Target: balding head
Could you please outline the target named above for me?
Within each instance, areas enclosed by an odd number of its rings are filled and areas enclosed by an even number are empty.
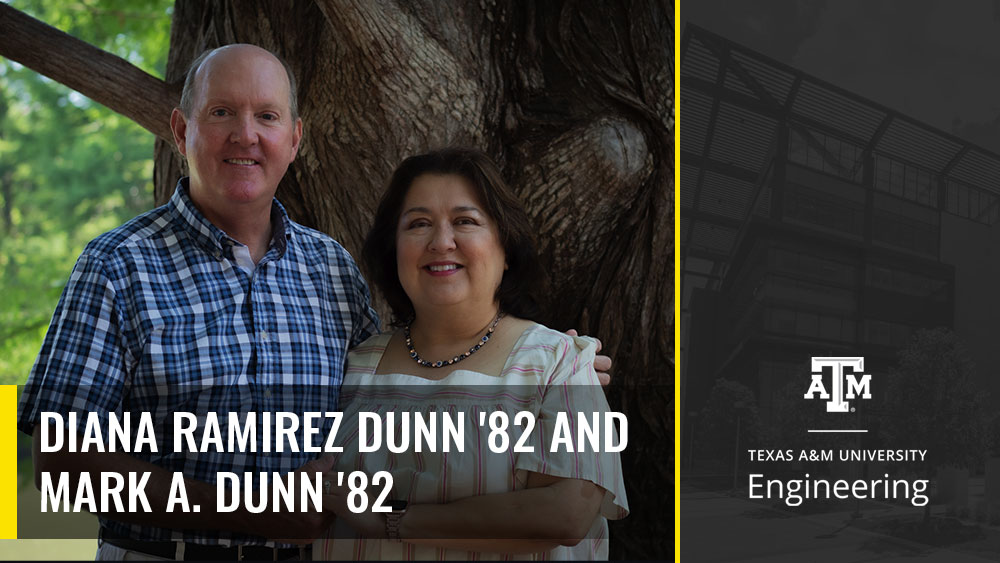
[[[258,51],[271,57],[282,66],[287,77],[289,89],[289,106],[293,120],[298,118],[296,81],[293,73],[287,62],[275,53],[257,46],[248,44],[232,44],[204,51],[191,63],[187,72],[180,102],[180,109],[185,116],[190,118],[196,105],[196,100],[201,88],[201,82],[205,73],[201,71],[214,57],[233,54],[238,51]]]
[[[272,200],[278,185],[297,153],[302,131],[301,119],[294,117],[287,70],[275,56],[259,47],[248,45],[232,45],[212,51],[194,67],[189,76],[186,100],[187,109],[177,108],[171,113],[171,126],[178,151],[186,158],[189,172],[189,194],[196,207],[214,224],[245,244],[251,244],[233,235],[233,232],[251,230],[254,238],[264,236],[248,224],[269,226]]]

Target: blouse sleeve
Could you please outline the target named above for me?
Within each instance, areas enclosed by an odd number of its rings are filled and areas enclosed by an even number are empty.
[[[545,331],[553,339],[547,347],[551,352],[539,383],[540,405],[532,438],[532,452],[516,453],[515,469],[545,474],[558,477],[589,480],[605,490],[600,513],[608,519],[620,519],[629,514],[619,453],[605,451],[605,425],[610,408],[593,366],[597,343],[589,338],[573,337],[552,331]],[[612,424],[611,433],[611,446],[618,446],[619,434]],[[585,434],[582,445],[579,441],[581,434]],[[586,434],[587,426],[593,431]]]

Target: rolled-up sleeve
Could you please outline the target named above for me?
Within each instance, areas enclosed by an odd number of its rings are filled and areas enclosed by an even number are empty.
[[[38,357],[32,369],[19,402],[17,427],[30,435],[41,418],[41,413],[47,411],[65,414],[71,411],[106,413],[120,408],[122,388],[126,381],[128,350],[122,330],[124,319],[117,302],[115,289],[100,258],[84,254],[77,261],[55,311]],[[86,417],[81,417],[77,428],[82,432]]]

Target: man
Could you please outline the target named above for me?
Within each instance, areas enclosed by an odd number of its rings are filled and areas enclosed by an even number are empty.
[[[214,50],[195,63],[186,80],[181,106],[170,116],[177,147],[188,160],[190,179],[182,179],[170,202],[90,242],[74,268],[22,398],[18,426],[38,441],[41,411],[151,411],[162,446],[158,453],[54,454],[37,455],[36,476],[42,471],[150,471],[146,492],[153,512],[121,513],[101,518],[103,540],[99,556],[124,557],[113,548],[173,558],[185,551],[188,559],[236,558],[241,554],[215,545],[263,545],[263,537],[314,538],[329,525],[329,516],[317,513],[214,513],[216,471],[290,473],[304,464],[309,472],[326,469],[321,462],[306,463],[317,454],[302,452],[235,454],[172,451],[172,412],[213,412],[322,411],[335,409],[346,351],[378,330],[378,319],[369,304],[369,292],[353,260],[342,247],[325,235],[292,222],[273,197],[279,181],[297,153],[303,126],[295,111],[292,75],[274,55],[252,45],[233,45]],[[185,473],[190,503],[201,505],[201,512],[164,512],[173,471]],[[242,551],[242,555],[272,559],[271,551]],[[296,550],[276,553],[281,558],[299,555]]]
[[[255,452],[173,451],[173,412],[208,413],[320,412],[336,410],[346,351],[379,330],[367,287],[350,255],[330,237],[292,222],[274,196],[279,182],[298,151],[303,125],[297,114],[294,77],[286,65],[268,51],[251,45],[230,45],[208,52],[194,62],[186,78],[180,107],[172,112],[171,125],[179,152],[186,157],[191,177],[181,179],[169,202],[92,241],[78,260],[61,299],[22,398],[17,427],[35,437],[36,483],[41,472],[69,472],[77,479],[83,472],[150,472],[145,492],[153,511],[102,515],[99,560],[150,556],[171,559],[283,559],[300,557],[298,549],[265,547],[267,538],[292,538],[304,542],[321,534],[329,526],[332,512],[215,512],[216,472],[297,474],[325,471],[330,463],[306,451],[273,453],[259,434]],[[39,452],[41,411],[151,412],[160,444],[157,452],[107,453]],[[199,512],[166,511],[173,472],[183,472],[189,504],[202,507]],[[86,431],[82,417],[76,431]],[[251,488],[263,484],[254,476]]]

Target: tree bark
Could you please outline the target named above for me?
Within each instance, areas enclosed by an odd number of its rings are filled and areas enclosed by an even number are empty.
[[[39,70],[134,119],[158,135],[154,178],[157,203],[167,200],[184,168],[165,127],[188,65],[202,50],[234,42],[255,43],[287,58],[299,81],[298,102],[306,128],[299,154],[280,185],[277,194],[295,220],[328,233],[357,255],[384,185],[396,164],[406,156],[451,144],[475,145],[494,155],[535,222],[541,255],[552,280],[544,323],[600,337],[616,362],[609,398],[629,419],[629,444],[623,457],[633,515],[614,527],[613,557],[662,558],[673,551],[673,310],[673,6],[665,0],[579,1],[486,0],[478,2],[331,0],[226,0],[211,2],[176,1],[166,81],[133,82],[132,71],[106,53],[74,55],[78,44],[40,48],[37,37],[0,38],[0,54],[20,61],[26,46],[52,60],[73,61]],[[15,26],[11,9],[0,3],[0,28]]]

